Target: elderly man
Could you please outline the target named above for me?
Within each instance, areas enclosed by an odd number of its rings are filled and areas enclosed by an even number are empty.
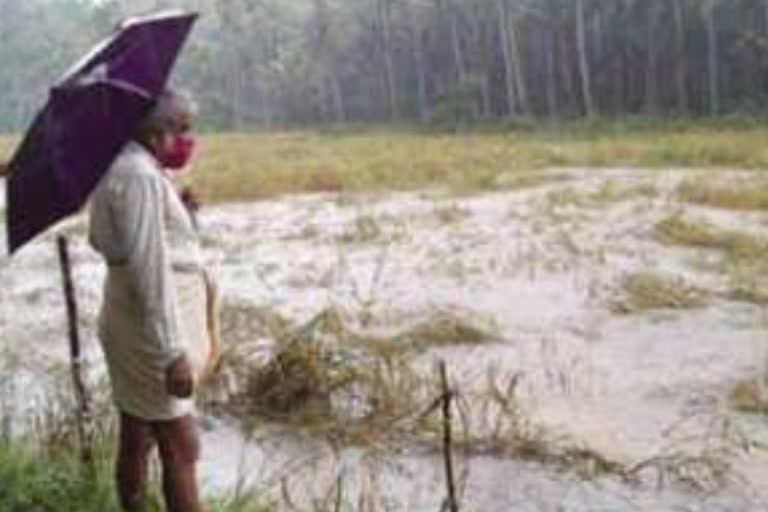
[[[119,451],[116,472],[119,495],[123,509],[130,512],[143,510],[147,485],[148,457],[153,446],[157,443],[162,464],[164,497],[169,512],[201,512],[196,473],[200,445],[194,417],[193,395],[196,383],[210,354],[206,317],[206,291],[201,264],[200,244],[191,216],[174,187],[167,169],[179,169],[187,165],[194,147],[191,127],[197,109],[188,95],[169,90],[162,96],[100,183],[92,196],[90,238],[92,245],[105,259],[108,269],[99,321],[99,333],[109,372],[114,400],[120,414]]]

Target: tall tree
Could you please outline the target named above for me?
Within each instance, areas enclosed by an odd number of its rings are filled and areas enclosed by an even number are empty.
[[[506,107],[506,111],[507,115],[513,115],[517,108],[515,81],[515,75],[510,32],[508,18],[509,20],[507,0],[496,0],[497,14],[499,29],[499,37],[504,66],[505,89],[507,102]]]
[[[702,8],[704,17],[707,35],[707,57],[709,104],[709,113],[716,116],[720,111],[719,70],[718,53],[719,55],[719,43],[716,22],[715,13],[717,6],[717,0],[704,0]]]
[[[587,44],[586,23],[585,4],[585,0],[575,0],[576,32],[577,46],[579,67],[584,105],[585,110],[588,117],[594,117],[597,113],[597,109],[593,98],[592,89],[592,81]]]
[[[27,125],[55,80],[78,55],[113,28],[123,16],[166,7],[193,8],[203,14],[180,61],[174,82],[187,84],[199,97],[205,120],[212,128],[241,129],[369,121],[410,121],[465,124],[476,119],[518,115],[551,116],[648,114],[655,115],[713,115],[760,112],[768,83],[768,0],[398,0],[0,0],[0,129],[18,131]],[[29,33],[46,35],[30,39]]]
[[[388,93],[390,117],[391,121],[396,121],[400,119],[400,105],[398,85],[395,66],[394,47],[394,41],[392,19],[392,12],[393,0],[375,0],[377,17],[377,22],[380,33],[381,51],[383,57],[386,80],[386,88]]]
[[[684,18],[684,0],[669,0],[672,5],[675,29],[675,88],[677,107],[678,112],[682,114],[687,114],[689,107],[688,93],[686,77],[687,73],[686,50],[686,40]]]
[[[658,89],[659,81],[659,57],[658,42],[659,38],[658,31],[662,13],[662,3],[658,0],[646,0],[648,13],[646,24],[646,51],[647,55],[645,85],[645,109],[648,114],[657,114],[659,109],[659,93]]]

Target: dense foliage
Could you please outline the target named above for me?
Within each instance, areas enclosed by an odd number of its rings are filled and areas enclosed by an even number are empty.
[[[232,129],[358,122],[421,122],[441,125],[470,124],[479,120],[530,117],[570,117],[631,114],[666,115],[714,115],[761,110],[768,83],[768,0],[24,0],[0,0],[0,129],[18,130],[27,123],[51,82],[84,50],[126,15],[166,7],[196,8],[205,15],[181,63],[178,80],[197,92],[212,127]]]

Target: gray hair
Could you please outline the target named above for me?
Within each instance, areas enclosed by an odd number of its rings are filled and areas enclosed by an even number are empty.
[[[185,116],[196,117],[199,111],[198,106],[190,93],[183,90],[167,89],[158,97],[153,107],[139,127],[137,134],[137,138],[145,140],[154,135],[168,131],[175,130],[180,117]]]

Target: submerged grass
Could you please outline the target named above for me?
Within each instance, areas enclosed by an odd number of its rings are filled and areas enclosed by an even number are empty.
[[[655,226],[654,234],[660,242],[670,245],[681,245],[699,248],[719,250],[724,256],[723,264],[718,264],[717,271],[724,271],[728,276],[730,290],[723,295],[725,299],[759,305],[768,305],[768,283],[765,279],[766,269],[765,257],[768,253],[768,242],[754,234],[718,226],[704,220],[686,219],[682,214],[678,213],[664,219]]]
[[[550,215],[554,213],[552,209],[571,206],[587,208],[592,207],[600,207],[628,200],[645,199],[652,199],[659,195],[659,190],[653,183],[645,182],[630,184],[625,184],[617,179],[607,179],[599,187],[591,191],[586,191],[577,187],[571,186],[555,189],[548,192],[545,197],[545,207],[549,208]]]
[[[340,445],[361,445],[396,444],[419,437],[427,421],[422,413],[432,399],[439,394],[434,376],[424,374],[413,365],[414,350],[434,346],[481,343],[496,339],[488,325],[476,324],[452,311],[437,311],[425,321],[389,337],[362,334],[349,327],[350,320],[336,308],[329,307],[302,326],[276,332],[276,355],[268,362],[251,364],[247,357],[235,357],[224,360],[239,382],[237,390],[224,405],[225,409],[247,420],[257,418],[305,430]]]

